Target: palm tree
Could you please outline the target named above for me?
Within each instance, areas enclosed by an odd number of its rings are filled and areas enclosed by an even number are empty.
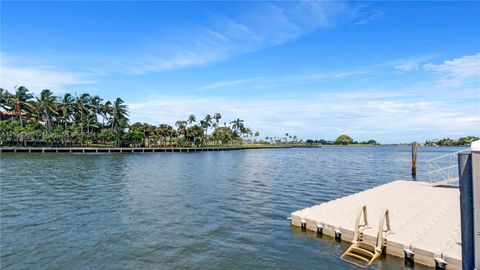
[[[90,101],[91,103],[91,110],[93,113],[93,117],[94,115],[95,122],[98,122],[98,114],[101,114],[101,112],[103,105],[102,103],[103,99],[102,99],[97,95],[95,96],[93,96]]]
[[[119,146],[120,142],[120,134],[124,127],[125,128],[128,123],[128,106],[124,104],[124,102],[121,98],[117,98],[112,105],[111,123],[111,128],[116,132],[117,138],[117,146]]]
[[[37,97],[36,107],[35,110],[41,115],[45,117],[48,131],[49,133],[51,130],[51,116],[57,114],[56,108],[57,104],[57,102],[56,104],[57,99],[50,90],[46,89],[41,92],[40,97],[40,98]]]
[[[221,118],[222,117],[220,113],[215,113],[213,117],[213,118],[215,121],[215,128],[219,126],[219,122]]]
[[[175,126],[176,126],[179,133],[182,134],[182,132],[185,137],[186,135],[186,131],[187,121],[182,120],[178,120],[177,122],[176,120]]]
[[[203,125],[201,125],[203,129],[204,127],[205,133],[206,138],[208,135],[208,129],[211,125],[212,121],[212,117],[208,114],[205,117],[204,121],[203,119]]]
[[[246,127],[243,131],[244,134],[247,135],[247,138],[249,134],[251,138],[250,139],[252,142],[253,140],[253,134],[250,128]]]
[[[189,124],[192,126],[195,121],[196,123],[196,118],[194,114],[190,114],[186,122],[184,123]],[[188,128],[186,125],[185,130],[185,136],[188,137]]]
[[[232,127],[236,135],[239,135],[242,129],[243,130],[244,128],[244,123],[243,123],[244,121],[239,119],[238,117],[236,120],[230,122],[231,125],[232,123]]]
[[[8,107],[8,101],[11,95],[6,89],[0,88],[0,107],[8,111],[12,110],[10,109],[12,108]]]
[[[230,124],[232,124],[233,133],[233,137],[234,141],[240,136],[242,132],[245,127],[244,126],[243,120],[241,120],[238,118],[235,120],[230,122]]]
[[[97,123],[96,116],[95,114],[87,114],[85,120],[86,130],[87,128],[87,133],[90,133],[94,129],[90,130],[90,127],[97,128],[99,127],[95,124]]]
[[[15,94],[13,95],[9,95],[8,98],[7,103],[11,109],[13,109],[14,112],[18,117],[21,127],[23,127],[22,112],[24,108],[32,110],[33,106],[31,105],[30,101],[33,97],[33,95],[29,93],[29,91],[26,87],[22,86],[15,88]]]
[[[122,99],[118,98],[113,102],[107,101],[104,104],[102,98],[85,93],[75,97],[68,93],[60,97],[54,96],[51,90],[45,89],[35,99],[26,87],[21,86],[15,88],[15,94],[11,94],[7,90],[0,88],[0,109],[9,112],[11,120],[16,121],[17,117],[21,128],[16,124],[9,126],[12,121],[4,121],[0,122],[3,131],[3,125],[7,125],[7,130],[18,129],[18,134],[8,139],[8,143],[21,140],[25,141],[21,135],[43,128],[35,122],[43,119],[46,123],[47,137],[48,142],[56,141],[65,144],[69,141],[73,144],[84,144],[85,138],[94,143],[101,142],[105,143],[115,140],[118,147],[122,144],[120,139],[125,138],[129,142],[133,135],[137,136],[140,134],[127,134],[130,136],[124,136],[123,131],[128,125],[128,108]],[[176,121],[177,132],[173,127],[166,124],[159,125],[158,127],[147,124],[138,123],[138,129],[134,131],[135,124],[133,124],[128,132],[142,132],[145,147],[164,143],[171,144],[174,137],[175,145],[181,145],[187,143],[191,143],[196,145],[203,144],[207,138],[207,143],[218,143],[225,144],[232,140],[248,140],[248,135],[253,142],[253,131],[244,125],[244,121],[238,118],[230,123],[231,127],[225,122],[223,127],[218,126],[222,117],[220,113],[216,113],[212,116],[208,114],[197,124],[195,115],[191,114],[186,121]],[[62,129],[72,133],[63,133],[71,137],[59,140],[59,136]],[[285,134],[287,139],[297,140],[297,136],[289,136]],[[209,136],[208,131],[214,126],[214,132]],[[168,138],[169,141],[162,142],[162,138]],[[282,142],[281,138],[275,138],[277,142]],[[255,137],[259,136],[259,132],[255,132]],[[89,133],[86,138],[85,131]],[[1,141],[4,136],[0,134]],[[24,127],[24,122],[29,124]],[[273,137],[268,138],[273,142]],[[101,123],[99,117],[103,117]]]
[[[175,131],[170,125],[166,124],[160,124],[155,131],[155,132],[160,138],[160,144],[163,145],[167,138],[174,137]]]
[[[59,115],[58,116],[58,117],[64,124],[65,131],[67,128],[67,123],[70,118],[72,115],[74,107],[74,100],[73,96],[69,93],[66,93],[60,101],[57,111]]]
[[[187,123],[191,125],[195,122],[196,122],[196,118],[194,114],[190,114],[187,120]]]
[[[76,98],[75,102],[75,106],[77,117],[77,124],[79,121],[79,124],[81,128],[81,132],[83,132],[84,124],[85,124],[85,120],[87,116],[91,111],[91,103],[90,105],[91,98],[89,94],[85,93],[81,95],[81,96]]]
[[[103,119],[102,121],[102,125],[105,126],[105,121],[106,119],[108,123],[112,117],[112,105],[111,101],[106,101],[102,106],[101,111],[100,109],[100,114],[101,114]]]

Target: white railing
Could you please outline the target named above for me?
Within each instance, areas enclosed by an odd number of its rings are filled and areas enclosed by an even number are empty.
[[[469,151],[468,149],[464,149],[456,152],[450,153],[440,156],[434,158],[426,161],[429,166],[428,179],[429,177],[430,184],[437,186],[440,185],[447,185],[458,186],[459,179],[458,172],[458,154],[464,152]]]

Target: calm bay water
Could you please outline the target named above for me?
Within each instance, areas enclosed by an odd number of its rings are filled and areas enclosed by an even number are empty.
[[[338,259],[341,254],[349,245],[345,243],[337,243],[329,237],[318,238],[314,235],[291,227],[286,218],[291,212],[398,179],[410,179],[410,147],[325,147],[318,149],[271,149],[222,152],[183,153],[103,154],[2,154],[0,166],[1,209],[0,216],[1,236],[0,263],[1,269],[263,269],[356,269]],[[461,148],[419,148],[419,178],[425,178],[426,169],[422,161],[442,154],[457,151]],[[404,269],[403,260],[388,255],[371,268],[378,269]],[[414,269],[426,269],[419,265]]]

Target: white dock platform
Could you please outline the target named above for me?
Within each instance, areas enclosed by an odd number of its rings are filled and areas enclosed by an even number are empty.
[[[368,223],[372,228],[364,231],[364,241],[375,244],[381,213],[385,208],[389,209],[391,226],[394,233],[387,237],[387,253],[404,258],[404,248],[414,252],[414,262],[434,267],[436,258],[441,258],[447,262],[447,269],[461,269],[461,240],[459,192],[458,188],[442,187],[433,187],[421,182],[399,180],[345,197],[291,213],[291,219],[292,225],[302,227],[302,221],[306,223],[306,230],[317,231],[317,225],[323,226],[323,233],[335,237],[335,230],[340,230],[342,240],[351,242],[353,238],[356,214],[363,205],[367,206]]]

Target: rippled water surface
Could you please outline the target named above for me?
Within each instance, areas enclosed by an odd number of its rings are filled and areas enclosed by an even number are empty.
[[[292,227],[286,218],[291,212],[398,179],[410,179],[410,147],[326,147],[319,149],[274,149],[221,152],[186,153],[90,154],[1,154],[1,220],[1,269],[266,269],[355,269],[337,258],[348,247],[347,243],[337,243],[328,237],[320,238]],[[425,178],[425,167],[422,161],[442,154],[459,150],[455,148],[419,148],[419,177]],[[378,269],[404,269],[403,260],[388,255],[372,267]]]

